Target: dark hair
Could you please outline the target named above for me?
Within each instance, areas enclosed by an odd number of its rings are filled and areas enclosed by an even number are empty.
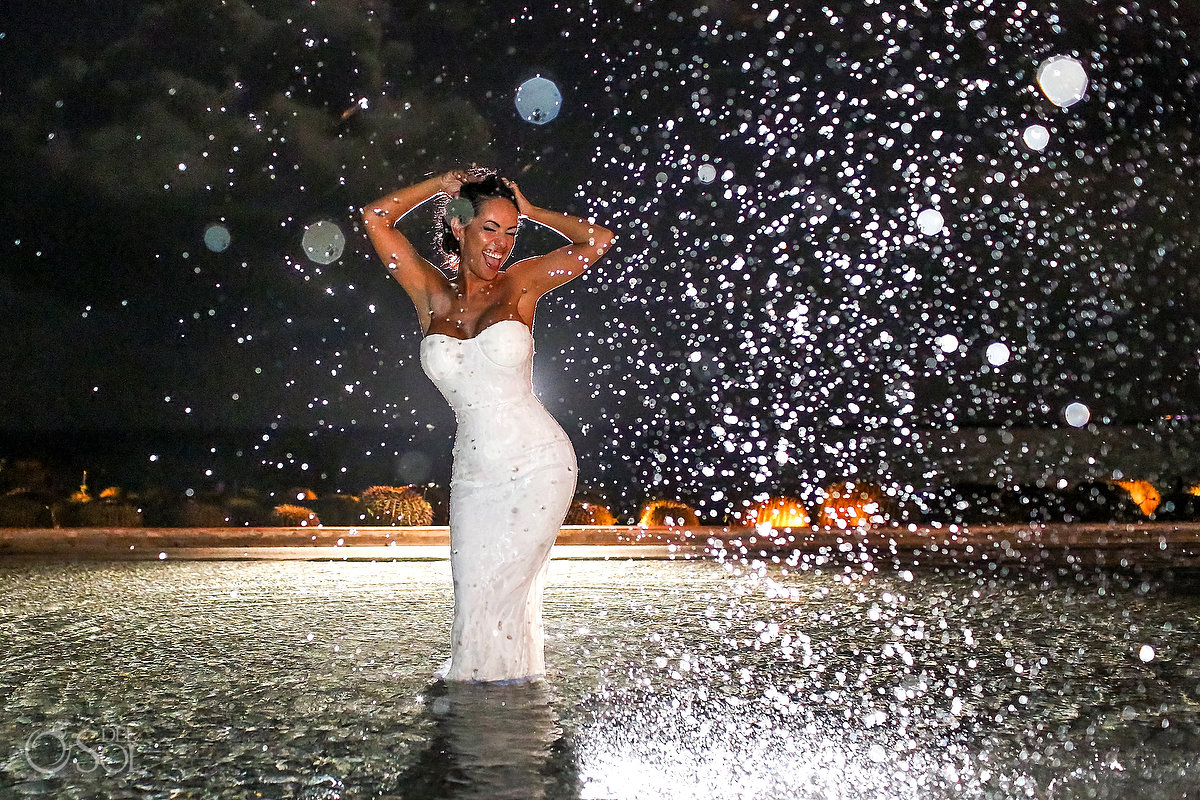
[[[497,173],[491,172],[483,172],[483,178],[469,180],[461,185],[458,198],[443,200],[438,206],[435,217],[435,233],[436,243],[446,263],[457,261],[460,255],[459,245],[450,228],[450,219],[457,218],[464,226],[478,213],[485,202],[491,199],[505,199],[512,203],[514,207],[518,206],[515,194]],[[467,202],[470,208],[469,216],[467,210]]]

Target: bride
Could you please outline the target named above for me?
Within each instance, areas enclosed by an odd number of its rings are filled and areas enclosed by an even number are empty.
[[[437,674],[448,681],[531,681],[545,674],[542,593],[551,549],[574,494],[577,464],[569,439],[532,394],[533,321],[536,302],[546,293],[579,275],[607,251],[615,235],[594,223],[532,205],[514,183],[491,173],[452,171],[384,196],[363,210],[366,231],[388,270],[413,300],[424,336],[420,350],[422,368],[454,409],[458,424],[453,454],[450,503],[451,562],[455,600],[450,659]],[[454,273],[450,278],[423,257],[394,226],[400,218],[432,198],[440,199],[437,221],[440,250]],[[551,252],[504,266],[512,252],[522,217],[564,235],[569,243]]]

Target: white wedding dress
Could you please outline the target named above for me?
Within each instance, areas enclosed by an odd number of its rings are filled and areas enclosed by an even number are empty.
[[[455,600],[450,660],[436,675],[450,681],[515,681],[535,679],[545,674],[542,593],[551,550],[573,496],[576,482],[576,459],[569,439],[532,392],[533,339],[529,328],[518,319],[494,323],[469,340],[441,334],[428,334],[421,343],[421,366],[454,409],[459,426],[454,444],[450,504],[451,561]]]

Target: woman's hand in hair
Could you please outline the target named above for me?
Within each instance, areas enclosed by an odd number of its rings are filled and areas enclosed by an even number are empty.
[[[518,187],[517,182],[507,179],[503,179],[504,183],[513,193],[517,201],[517,205],[518,213],[522,216],[528,216],[530,211],[533,207],[531,203],[526,199]]]
[[[462,184],[470,178],[464,170],[452,170],[442,175],[440,179],[443,192],[452,198],[458,197]]]

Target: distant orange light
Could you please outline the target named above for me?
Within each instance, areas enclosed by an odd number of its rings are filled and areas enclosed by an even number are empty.
[[[1114,484],[1126,490],[1133,501],[1145,515],[1149,516],[1155,511],[1161,501],[1161,496],[1159,492],[1153,485],[1146,481],[1115,481]]]
[[[811,518],[801,502],[795,498],[783,497],[771,497],[747,509],[743,514],[743,524],[749,526],[768,525],[774,528],[805,527],[811,525]]]
[[[826,499],[822,502],[818,516],[819,524],[839,528],[863,528],[881,524],[886,521],[883,506],[883,496],[879,489],[868,484],[848,482],[826,489]]]
[[[1200,484],[1191,486],[1187,489],[1188,493],[1195,496],[1200,496]]]

